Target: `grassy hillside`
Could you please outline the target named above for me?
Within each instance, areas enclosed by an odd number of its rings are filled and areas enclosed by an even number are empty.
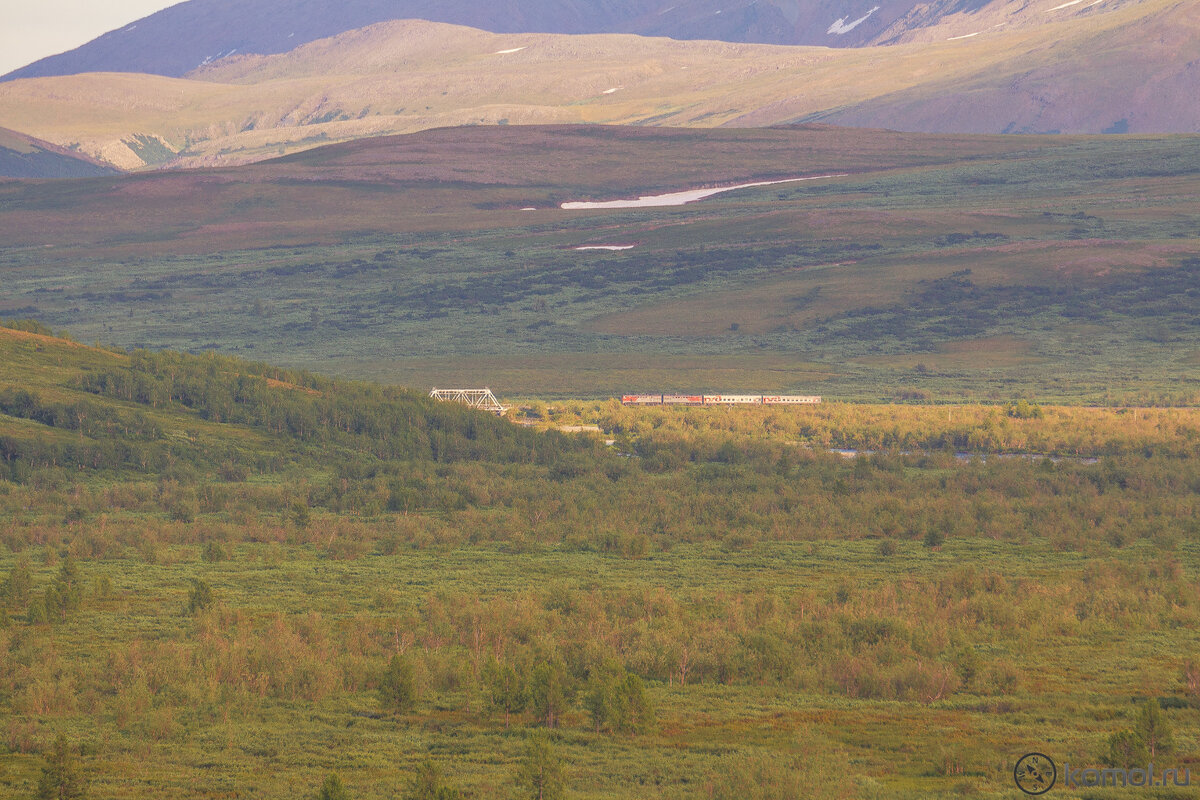
[[[1149,702],[1174,734],[1155,758],[1157,768],[1193,766],[1198,753],[1196,493],[1200,418],[1194,411],[965,406],[948,409],[833,404],[807,409],[627,409],[611,402],[529,408],[530,429],[383,387],[347,383],[228,358],[98,350],[50,336],[27,324],[0,332],[0,794],[30,797],[61,733],[94,797],[312,796],[331,772],[362,800],[403,794],[424,761],[435,764],[445,782],[479,798],[523,796],[519,776],[529,736],[545,730],[572,798],[792,797],[1011,797],[1014,759],[1034,749],[1076,766],[1104,764],[1120,731],[1140,729]],[[535,429],[595,422],[614,445]],[[832,445],[880,450],[852,459],[824,450]],[[1039,449],[1065,458],[978,457]]]
[[[0,128],[0,178],[23,178],[27,179],[91,177],[108,174],[115,174],[116,170],[93,159],[7,129]]]
[[[147,75],[99,73],[0,84],[0,122],[63,146],[78,143],[84,152],[126,169],[167,164],[191,166],[248,162],[335,141],[458,125],[593,123],[710,127],[771,125],[824,116],[865,126],[963,132],[1193,132],[1200,129],[1195,102],[1197,45],[1190,5],[1176,0],[1147,0],[1046,17],[1042,24],[1025,26],[994,15],[972,21],[989,27],[886,48],[793,48],[606,35],[493,34],[469,28],[415,21],[385,23],[313,42],[276,56],[231,56],[191,73],[186,80]]]
[[[247,354],[286,364],[415,385],[485,384],[514,396],[609,396],[636,389],[792,390],[855,398],[1011,399],[1018,396],[1106,402],[1194,402],[1198,335],[1192,310],[1196,291],[1197,141],[1194,137],[950,137],[817,128],[724,131],[588,128],[466,128],[331,147],[256,166],[47,185],[13,184],[0,188],[1,315],[34,316],[93,341]],[[567,200],[620,198],[699,186],[839,173],[845,177],[743,190],[677,208],[566,212],[556,206]],[[627,252],[575,251],[575,246],[633,244]]]

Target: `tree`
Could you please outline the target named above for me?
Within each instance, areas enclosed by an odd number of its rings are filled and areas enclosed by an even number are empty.
[[[309,526],[311,519],[311,510],[306,500],[302,498],[293,501],[289,508],[290,517],[293,523],[297,528],[303,530]]]
[[[1143,766],[1158,755],[1169,753],[1173,748],[1172,734],[1170,724],[1156,699],[1150,698],[1142,707],[1138,714],[1133,728],[1115,732],[1108,740],[1108,751],[1105,759],[1111,766],[1127,768]]]
[[[540,663],[533,671],[530,677],[529,693],[531,706],[537,718],[545,722],[547,727],[553,728],[570,701],[571,694],[568,675],[564,664],[559,658]]]
[[[1019,419],[1041,419],[1043,416],[1043,411],[1041,407],[1030,403],[1022,398],[1014,403],[1005,406],[1005,412],[1008,416]]]
[[[48,624],[51,619],[51,613],[47,610],[45,598],[35,598],[29,602],[26,614],[26,622],[32,625],[39,625]]]
[[[1108,738],[1108,752],[1105,759],[1109,766],[1125,769],[1145,766],[1149,760],[1149,753],[1143,739],[1137,732],[1128,729],[1116,732]]]
[[[1195,697],[1200,697],[1200,658],[1194,657],[1190,657],[1185,660],[1182,669],[1182,678],[1186,686],[1188,693]]]
[[[591,715],[596,730],[643,733],[653,727],[655,715],[641,679],[617,665],[611,663],[596,670],[591,680],[588,694],[584,697],[584,703]]]
[[[924,545],[932,549],[941,547],[944,543],[945,539],[945,534],[940,530],[932,526],[926,529],[923,539]]]
[[[59,600],[59,610],[61,615],[65,616],[67,612],[78,610],[82,604],[83,588],[82,576],[74,559],[68,555],[62,564],[55,585]]]
[[[350,796],[348,792],[337,774],[330,774],[326,778],[317,796],[318,800],[350,800]]]
[[[86,796],[85,783],[75,755],[69,747],[65,735],[59,734],[46,758],[46,763],[37,785],[35,796],[36,800],[80,800]]]
[[[29,561],[26,556],[21,556],[17,563],[12,569],[4,584],[0,585],[0,600],[15,608],[23,606],[28,602],[32,592],[33,580]]]
[[[516,769],[515,782],[520,791],[521,796],[533,800],[561,800],[565,795],[565,782],[562,761],[552,745],[548,734],[544,731],[535,731],[528,736],[524,754]]]
[[[202,580],[191,578],[192,587],[189,592],[187,601],[184,607],[184,612],[190,615],[209,608],[215,601],[214,594],[209,584]]]
[[[618,709],[617,730],[638,733],[646,733],[655,727],[655,713],[640,677],[631,673],[626,673],[622,682],[618,688]]]
[[[409,660],[397,652],[391,658],[381,678],[378,691],[381,706],[386,710],[397,712],[411,711],[416,705],[417,692],[414,669]]]
[[[611,681],[607,680],[605,676],[593,676],[587,693],[584,697],[583,702],[591,717],[593,726],[597,732],[612,728],[612,720],[615,716],[615,699],[613,694]]]
[[[483,670],[483,681],[487,696],[486,701],[488,708],[494,711],[503,711],[506,728],[509,724],[510,714],[522,711],[528,703],[528,687],[524,674],[508,663],[502,663],[492,657],[485,664]]]
[[[418,766],[416,775],[410,782],[407,790],[402,800],[459,800],[461,793],[457,788],[445,783],[441,770],[433,761],[427,759]]]
[[[1168,753],[1173,749],[1172,733],[1169,721],[1155,698],[1150,698],[1146,702],[1137,718],[1135,730],[1142,739],[1151,758]]]

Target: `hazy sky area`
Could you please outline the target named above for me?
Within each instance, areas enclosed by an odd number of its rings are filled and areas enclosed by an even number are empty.
[[[105,33],[167,7],[178,4],[182,0],[0,0],[0,76],[43,57],[72,49]]]

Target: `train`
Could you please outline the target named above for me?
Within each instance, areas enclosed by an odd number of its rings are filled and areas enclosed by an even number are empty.
[[[647,394],[622,395],[622,404],[627,405],[672,405],[695,406],[744,405],[811,405],[821,403],[821,396],[796,395],[732,394],[702,395]]]

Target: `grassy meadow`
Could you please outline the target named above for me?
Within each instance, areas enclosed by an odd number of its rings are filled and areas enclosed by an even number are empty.
[[[836,403],[789,409],[630,409],[610,400],[532,402],[506,421],[403,391],[219,356],[87,348],[26,322],[0,334],[0,795],[30,798],[61,733],[94,798],[309,798],[335,773],[353,798],[401,797],[426,761],[467,798],[532,796],[517,778],[531,733],[546,731],[570,798],[1014,798],[1013,762],[1033,750],[1078,767],[1111,762],[1115,735],[1138,728],[1149,702],[1171,730],[1153,759],[1161,767],[1192,768],[1200,757],[1200,413],[1190,408],[1104,408],[1027,403],[931,405]],[[1103,790],[1103,797],[1147,797],[1146,790]],[[1189,797],[1187,788],[1149,792],[1150,797]],[[595,425],[599,433],[564,434],[556,429]]]

